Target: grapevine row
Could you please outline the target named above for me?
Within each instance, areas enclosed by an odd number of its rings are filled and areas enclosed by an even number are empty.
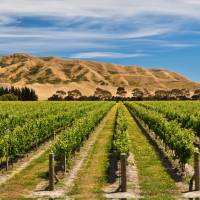
[[[55,145],[53,149],[54,152],[57,158],[61,158],[66,157],[66,159],[69,159],[73,153],[77,150],[83,142],[85,140],[86,140],[97,125],[103,118],[108,111],[110,110],[114,103],[112,102],[103,102],[99,108],[95,109],[94,109],[85,116],[79,119],[74,122],[73,126],[63,133],[59,139],[59,140]]]
[[[25,153],[33,147],[38,145],[39,143],[43,142],[48,138],[52,136],[56,130],[69,127],[78,119],[83,116],[88,112],[91,112],[91,109],[96,109],[104,103],[98,102],[86,106],[81,102],[75,105],[79,106],[72,106],[72,109],[68,109],[68,111],[61,111],[53,115],[49,115],[44,118],[41,118],[30,121],[30,123],[25,123],[25,125],[21,127],[22,126],[17,126],[14,130],[6,133],[0,138],[0,157],[9,157],[13,158]]]
[[[119,103],[117,111],[116,119],[115,134],[114,132],[113,142],[113,146],[116,151],[118,159],[120,155],[122,153],[130,154],[129,153],[129,147],[128,130],[128,124],[127,120],[125,116],[123,104]]]
[[[14,130],[17,126],[23,126],[27,123],[30,123],[31,121],[35,122],[35,119],[44,118],[47,116],[51,115],[55,115],[60,112],[66,112],[70,110],[68,109],[72,109],[80,104],[79,102],[69,103],[70,102],[65,103],[61,102],[59,105],[58,102],[49,103],[49,102],[34,104],[36,103],[34,102],[30,102],[23,104],[16,103],[22,107],[19,110],[18,106],[15,106],[16,101],[12,104],[13,108],[6,111],[7,112],[2,111],[4,107],[3,108],[4,104],[0,103],[2,110],[0,111],[2,115],[3,116],[7,118],[1,118],[0,125],[0,136],[4,135],[8,130],[10,131]],[[89,103],[84,103],[86,107],[87,105],[88,107]],[[8,113],[6,114],[3,115],[3,113]]]
[[[132,114],[133,114],[147,125],[150,129],[154,131],[154,132],[165,144],[169,148],[175,153],[175,158],[179,159],[180,163],[185,164],[190,158],[194,151],[193,140],[194,142],[194,132],[191,130],[182,128],[178,122],[174,121],[169,121],[161,114],[153,110],[149,110],[144,107],[141,106],[136,103],[130,102],[125,102],[126,105]]]
[[[175,120],[179,123],[180,123],[182,127],[186,128],[190,128],[194,130],[197,136],[200,136],[200,104],[197,100],[197,102],[173,102],[136,102],[140,105],[149,109],[154,110],[161,113],[169,120]]]

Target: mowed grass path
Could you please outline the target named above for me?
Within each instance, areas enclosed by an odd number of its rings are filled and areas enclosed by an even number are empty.
[[[102,130],[99,135],[97,139],[97,141],[93,147],[88,157],[75,182],[75,184],[71,192],[70,191],[70,196],[75,199],[81,199],[85,200],[88,199],[95,200],[99,200],[104,199],[103,194],[102,187],[106,184],[107,176],[108,161],[110,146],[111,148],[111,142],[114,129],[115,120],[117,105],[117,103],[111,110],[108,115],[108,119],[103,126]]]
[[[180,199],[180,193],[176,186],[174,181],[167,172],[161,161],[159,157],[152,146],[144,135],[127,109],[125,113],[128,121],[128,127],[129,135],[130,139],[131,151],[134,155],[139,174],[139,181],[141,189],[142,195],[144,199],[165,200]]]
[[[26,199],[32,199],[30,198],[24,198],[24,196],[28,195],[35,188],[40,181],[44,180],[45,175],[46,177],[46,173],[48,170],[48,153],[50,152],[46,151],[42,156],[31,162],[31,164],[25,169],[19,173],[15,175],[12,179],[9,180],[4,184],[0,186],[0,199],[4,199],[8,200],[15,199],[21,199],[19,200]]]

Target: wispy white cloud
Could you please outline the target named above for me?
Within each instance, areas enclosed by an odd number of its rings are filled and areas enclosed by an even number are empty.
[[[62,25],[63,26],[73,19],[76,19],[78,23],[78,28],[74,28],[70,27],[64,34],[68,37],[73,32],[81,32],[74,35],[85,38],[87,33],[90,38],[96,37],[121,39],[126,38],[137,38],[161,35],[172,33],[179,30],[184,21],[190,19],[200,20],[200,4],[193,0],[152,0],[148,1],[142,0],[100,0],[102,1],[94,0],[38,0],[37,3],[33,0],[1,0],[0,10],[1,16],[0,14],[1,37],[11,37],[28,37],[29,35],[32,37],[43,37],[44,30],[39,29],[38,34],[29,33],[34,29],[26,28],[26,33],[24,33],[14,26],[7,28],[7,32],[4,34],[5,25],[10,23],[11,24],[15,21],[20,21],[21,17],[45,17],[48,19],[53,18],[59,21],[56,26]],[[154,17],[167,16],[165,15],[173,17],[180,17],[168,22],[163,22]],[[51,30],[53,34],[45,34],[48,38],[58,34],[58,30]],[[87,31],[92,29],[89,34]],[[124,28],[124,24],[128,25]],[[119,35],[116,34],[118,31]]]
[[[98,51],[100,50],[121,49],[119,41],[121,40],[123,47],[123,40],[127,41],[130,47],[131,43],[136,44],[140,43],[140,45],[153,47],[184,48],[192,47],[194,45],[189,43],[179,42],[175,42],[164,40],[150,39],[150,37],[161,34],[166,33],[171,30],[165,28],[161,29],[161,28],[156,29],[152,26],[152,30],[144,28],[144,30],[138,30],[134,32],[119,34],[120,33],[100,33],[88,31],[73,31],[61,30],[49,28],[45,29],[37,28],[29,28],[9,27],[5,27],[1,29],[0,36],[0,52],[6,53],[23,52],[36,53],[54,51],[66,51],[75,50],[79,51],[83,50],[87,51],[93,49],[91,50],[96,52],[83,53],[72,55],[75,59],[75,57],[83,58],[87,56],[87,58],[97,57],[112,58],[127,58],[140,57],[145,55],[143,54],[121,54],[117,53],[113,54],[106,52],[103,53]],[[133,41],[128,41],[131,39]]]
[[[151,46],[157,47],[180,48],[192,47],[194,45],[183,42],[169,42],[167,36],[183,30],[185,21],[190,20],[200,20],[200,4],[195,0],[141,0],[81,0],[37,0],[37,4],[35,0],[1,0],[0,7],[0,45],[1,51],[19,51],[19,50],[31,52],[39,49],[46,52],[52,48],[59,51],[66,49],[84,49],[85,51],[95,50],[93,53],[99,53],[99,57],[113,56],[112,58],[129,56],[134,57],[135,54],[115,55],[108,52],[100,55],[102,48],[106,51],[110,48],[116,49],[116,47],[120,49],[121,42],[129,40],[134,49],[134,43],[140,39],[145,39],[158,38],[163,36],[165,41],[156,42],[152,42]],[[20,20],[24,17],[34,17],[38,19],[51,19],[56,23],[51,27],[37,27],[33,28],[24,24],[20,27]],[[165,18],[164,22],[160,19],[163,17]],[[148,40],[143,46],[148,45]],[[171,16],[174,20],[169,20]],[[90,56],[86,54],[81,56]]]
[[[155,36],[161,35],[165,34],[170,33],[176,30],[177,29],[170,27],[154,26],[152,27],[144,27],[140,29],[135,31],[135,32],[126,33],[121,35],[121,38],[128,39],[141,38]]]
[[[8,16],[4,15],[6,16],[0,16],[0,26],[10,24],[16,22],[16,19],[13,17]]]
[[[7,41],[0,39],[0,53],[3,54],[9,54],[19,52],[33,53],[36,54],[45,53],[48,55],[49,52],[63,52],[63,55],[65,52],[74,51],[78,51],[88,49],[112,49],[113,47],[112,45],[104,44],[96,42],[86,41],[80,41],[60,40],[61,41],[53,40],[48,40],[44,41],[43,39],[37,40],[28,40],[30,39],[23,40],[25,39],[11,40]]]
[[[96,39],[131,39],[142,38],[160,35],[168,33],[174,31],[174,28],[158,26],[148,27],[142,27],[136,30],[126,31],[125,29],[123,33],[119,32],[113,33],[115,32],[101,32],[86,30],[75,30],[71,31],[65,29],[61,30],[54,28],[30,28],[22,27],[24,28],[14,26],[10,27],[4,27],[6,26],[2,27],[1,26],[0,38],[34,38],[55,39],[61,39],[65,38],[74,39],[91,39],[89,40]]]
[[[197,0],[152,0],[148,1],[144,0],[100,0],[102,1],[94,0],[40,0],[36,2],[35,0],[1,0],[0,13],[19,16],[35,15],[36,16],[63,16],[67,17],[72,16],[80,16],[105,18],[106,17],[130,17],[134,16],[151,14],[155,15],[159,14],[168,15],[173,15],[183,17],[187,17],[200,19],[200,15],[199,11],[200,5]]]
[[[110,52],[82,52],[84,53],[79,53],[70,55],[69,58],[78,58],[80,59],[91,58],[89,59],[94,58],[114,58],[118,59],[123,58],[129,58],[142,57],[147,56],[147,54],[137,53],[126,53]]]
[[[154,39],[150,39],[147,38],[143,39],[139,39],[134,41],[136,42],[153,46],[158,47],[163,47],[180,48],[186,48],[195,47],[200,45],[200,43],[196,43],[189,41],[191,42],[182,41],[178,41],[166,40]]]
[[[162,46],[169,47],[170,47],[174,48],[172,47],[177,48],[188,48],[192,47],[197,46],[197,44],[193,44],[181,43],[172,43],[168,42],[170,43],[166,43]]]

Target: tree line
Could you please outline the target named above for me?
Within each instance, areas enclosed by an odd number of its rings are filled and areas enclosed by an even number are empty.
[[[16,88],[12,86],[12,87],[9,88],[5,87],[0,87],[0,100],[7,101],[15,101],[19,100],[24,101],[37,101],[38,99],[38,97],[36,93],[33,89],[27,88],[29,87]]]
[[[66,93],[65,91],[61,90],[55,91],[57,92],[47,99],[51,101],[67,100],[65,101],[76,100],[106,100],[112,100],[116,101],[121,100],[169,100],[200,100],[200,89],[196,89],[191,96],[191,92],[187,89],[182,89],[162,90],[156,90],[154,94],[150,93],[147,89],[134,88],[132,91],[132,96],[130,97],[126,97],[127,93],[126,89],[123,87],[118,87],[116,91],[116,96],[113,96],[110,91],[97,87],[93,95],[89,96],[83,96],[81,92],[77,89],[71,90]]]
[[[84,101],[88,101],[109,100],[113,101],[126,100],[200,100],[200,89],[196,89],[191,96],[191,92],[187,89],[183,89],[161,90],[157,90],[154,94],[150,93],[147,89],[134,88],[132,91],[132,95],[131,97],[127,97],[127,92],[125,88],[123,87],[118,87],[116,91],[116,96],[113,96],[111,92],[98,87],[95,90],[93,95],[89,96],[85,96],[77,89],[71,90],[66,93],[65,91],[61,90],[55,91],[57,92],[47,99],[53,101],[57,101],[62,100],[71,101],[75,100]],[[0,100],[4,100],[7,101],[11,100],[16,101],[16,100],[27,101],[34,101],[38,100],[38,97],[36,93],[33,89],[27,88],[29,87],[16,88],[12,86],[12,87],[8,88],[0,87]]]

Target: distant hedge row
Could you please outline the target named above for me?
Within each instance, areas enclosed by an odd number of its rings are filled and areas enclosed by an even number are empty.
[[[0,100],[3,101],[9,101],[13,100],[14,101],[18,100],[27,101],[36,101],[38,100],[38,96],[36,94],[34,90],[27,87],[18,88],[12,87],[8,88],[0,87]]]

